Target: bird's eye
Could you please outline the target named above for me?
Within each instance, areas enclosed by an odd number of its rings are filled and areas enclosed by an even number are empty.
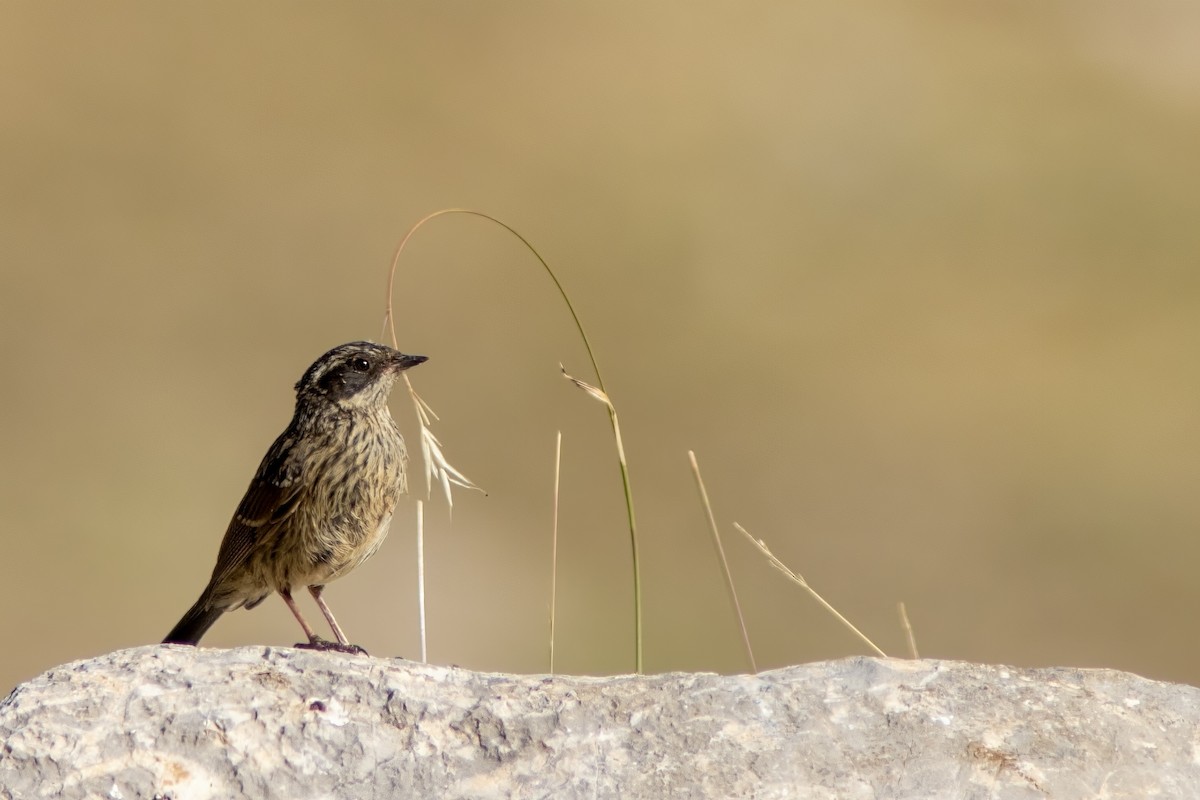
[[[366,358],[358,357],[353,359],[350,363],[352,369],[358,372],[368,372],[371,366],[369,361]]]

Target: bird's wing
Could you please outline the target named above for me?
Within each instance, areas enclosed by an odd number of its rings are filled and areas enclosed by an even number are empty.
[[[255,544],[262,536],[263,532],[280,524],[292,514],[307,490],[308,483],[305,479],[304,459],[296,446],[298,437],[290,427],[274,443],[264,458],[247,491],[235,512],[223,539],[209,587],[214,587],[244,565]]]

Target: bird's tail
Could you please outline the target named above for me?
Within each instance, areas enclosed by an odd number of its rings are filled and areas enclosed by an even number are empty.
[[[205,592],[185,614],[169,633],[163,641],[164,644],[170,643],[196,645],[218,618],[227,610],[212,602],[208,592]]]

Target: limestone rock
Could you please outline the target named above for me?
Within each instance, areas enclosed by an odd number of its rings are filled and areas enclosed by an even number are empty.
[[[754,675],[673,674],[600,678],[488,674],[401,661],[271,648],[220,650],[152,645],[58,667],[18,687],[0,707],[0,798],[354,798],[1064,798],[1200,798],[1200,688],[1160,683],[1116,671],[1055,668],[1031,670],[964,663],[857,658],[797,666]]]

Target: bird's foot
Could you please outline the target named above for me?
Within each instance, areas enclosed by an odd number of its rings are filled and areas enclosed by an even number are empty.
[[[352,644],[342,644],[338,642],[326,640],[319,637],[314,637],[310,642],[304,643],[298,643],[294,646],[300,649],[309,649],[324,652],[337,652],[355,655],[369,655],[365,649],[360,646]]]

